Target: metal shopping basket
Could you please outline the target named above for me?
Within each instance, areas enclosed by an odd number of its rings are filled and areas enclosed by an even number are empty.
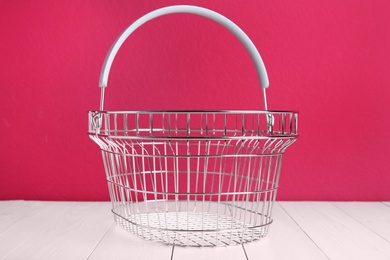
[[[298,116],[297,112],[268,110],[265,90],[268,86],[268,79],[264,65],[256,48],[244,32],[224,16],[204,8],[192,6],[170,6],[151,12],[137,20],[124,31],[112,46],[106,57],[101,74],[100,83],[101,90],[100,111],[89,111],[89,136],[101,149],[115,220],[121,227],[143,238],[181,246],[220,246],[240,244],[260,239],[265,236],[272,221],[271,214],[276,195],[284,151],[296,140]],[[110,111],[104,110],[104,93],[111,65],[118,50],[130,34],[145,22],[160,16],[174,13],[191,13],[207,17],[221,24],[231,31],[243,44],[249,53],[256,67],[263,92],[265,110],[261,111],[236,110],[232,111]]]

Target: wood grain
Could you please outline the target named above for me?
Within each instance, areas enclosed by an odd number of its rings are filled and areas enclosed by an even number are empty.
[[[208,260],[222,259],[226,259],[247,260],[246,256],[242,246],[240,245],[233,245],[235,246],[221,247],[212,247],[214,248],[206,247],[201,248],[189,247],[182,247],[176,246],[174,249],[173,260],[197,260],[201,259]]]
[[[111,225],[112,221],[108,203],[86,202],[81,203],[67,202],[46,202],[44,207],[42,207],[38,218],[38,214],[33,218],[28,218],[18,230],[12,234],[14,238],[24,239],[14,251],[3,259],[43,259],[87,259],[98,243]]]
[[[143,259],[147,260],[164,259],[171,259],[172,250],[172,246],[168,246],[161,243],[146,240],[139,238],[132,234],[124,230],[118,226],[114,222],[109,230],[100,242],[98,246],[91,255],[88,259],[91,260],[99,260],[114,259],[118,260],[125,259]]]
[[[34,202],[21,202],[5,211],[1,212],[0,217],[0,259],[2,259],[10,255],[10,254],[19,252],[23,248],[22,244],[26,245],[37,240],[37,235],[44,229],[53,225],[56,219],[65,211],[73,205],[76,205],[73,203],[66,203],[58,202],[60,203]],[[27,253],[23,257],[30,257]],[[17,259],[12,257],[8,259]]]
[[[3,211],[5,211],[14,206],[18,204],[18,203],[22,203],[22,201],[18,201],[14,200],[15,201],[0,201],[0,214]]]
[[[293,202],[289,203],[284,203],[283,206],[289,214],[302,229],[321,249],[331,260],[360,259],[365,259],[369,260],[374,259],[379,260],[381,259],[386,260],[390,259],[390,243],[385,240],[350,216],[339,209],[330,203],[326,202],[310,202],[302,203]]]
[[[335,206],[353,218],[363,225],[368,228],[381,237],[390,243],[390,207],[379,202],[336,202],[338,203],[333,203]]]
[[[249,259],[256,259],[260,258],[269,260],[278,259],[315,259],[317,260],[328,259],[326,255],[321,250],[294,221],[283,209],[280,205],[284,205],[286,203],[276,203],[273,210],[274,221],[270,227],[269,234],[264,239],[257,242],[246,244],[244,246]]]
[[[274,223],[271,224],[269,234],[264,239],[241,246],[235,246],[211,248],[195,248],[175,247],[156,242],[141,239],[122,229],[114,223],[109,202],[55,202],[33,201],[0,201],[0,259],[87,259],[91,260],[108,259],[163,259],[170,260],[192,259],[255,260],[260,259],[275,260],[294,259],[301,260],[376,259],[374,260],[390,259],[390,202],[279,202],[274,205]]]

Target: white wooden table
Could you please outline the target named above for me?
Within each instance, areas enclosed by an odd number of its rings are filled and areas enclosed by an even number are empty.
[[[390,202],[278,202],[275,206],[273,214],[274,220],[266,239],[239,246],[211,248],[193,248],[175,247],[140,239],[116,226],[113,220],[109,202],[54,202],[32,201],[0,201],[0,259],[137,259],[203,259],[221,259],[226,260],[253,259],[288,259],[311,260],[332,259],[348,260],[367,259],[371,260],[390,259]]]

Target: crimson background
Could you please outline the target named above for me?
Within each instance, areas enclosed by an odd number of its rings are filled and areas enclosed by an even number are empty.
[[[269,73],[270,85],[268,93],[270,109],[300,111],[299,140],[287,150],[284,160],[278,196],[278,200],[390,200],[390,162],[387,149],[390,145],[389,99],[390,67],[390,2],[386,0],[268,1],[249,0],[243,1],[162,0],[158,1],[126,0],[7,1],[0,1],[0,78],[1,82],[0,107],[0,199],[85,200],[108,200],[108,194],[99,148],[87,136],[87,110],[97,109],[99,101],[98,79],[102,63],[109,48],[118,35],[133,21],[156,8],[174,4],[193,4],[212,9],[231,19],[245,31],[259,49]],[[134,33],[119,52],[113,65],[106,94],[106,109],[262,109],[262,101],[258,80],[252,62],[242,45],[223,27],[202,17],[185,14],[178,14],[158,18],[146,24]]]

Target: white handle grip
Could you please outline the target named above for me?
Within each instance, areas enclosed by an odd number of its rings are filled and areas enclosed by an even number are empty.
[[[261,57],[255,46],[246,34],[234,23],[225,17],[211,10],[195,6],[185,5],[176,5],[158,9],[147,14],[138,19],[125,30],[114,43],[111,47],[104,62],[100,76],[99,85],[101,88],[100,110],[103,110],[104,104],[104,90],[107,85],[110,69],[117,53],[123,43],[129,36],[133,32],[139,27],[145,23],[157,17],[168,14],[179,13],[188,13],[195,14],[209,18],[219,23],[232,32],[240,41],[244,46],[250,55],[255,66],[263,93],[264,109],[268,110],[266,94],[266,89],[270,85],[265,67]]]
[[[131,33],[135,31],[139,27],[148,21],[163,15],[177,13],[188,13],[195,14],[212,19],[231,31],[242,43],[250,55],[255,65],[262,89],[269,87],[269,81],[265,67],[261,57],[255,46],[247,35],[235,24],[227,18],[211,10],[195,6],[183,5],[178,5],[176,6],[171,6],[155,10],[141,17],[128,27],[119,37],[114,43],[108,53],[104,62],[100,76],[99,86],[103,88],[107,86],[108,79],[111,66],[116,55],[121,46]]]

